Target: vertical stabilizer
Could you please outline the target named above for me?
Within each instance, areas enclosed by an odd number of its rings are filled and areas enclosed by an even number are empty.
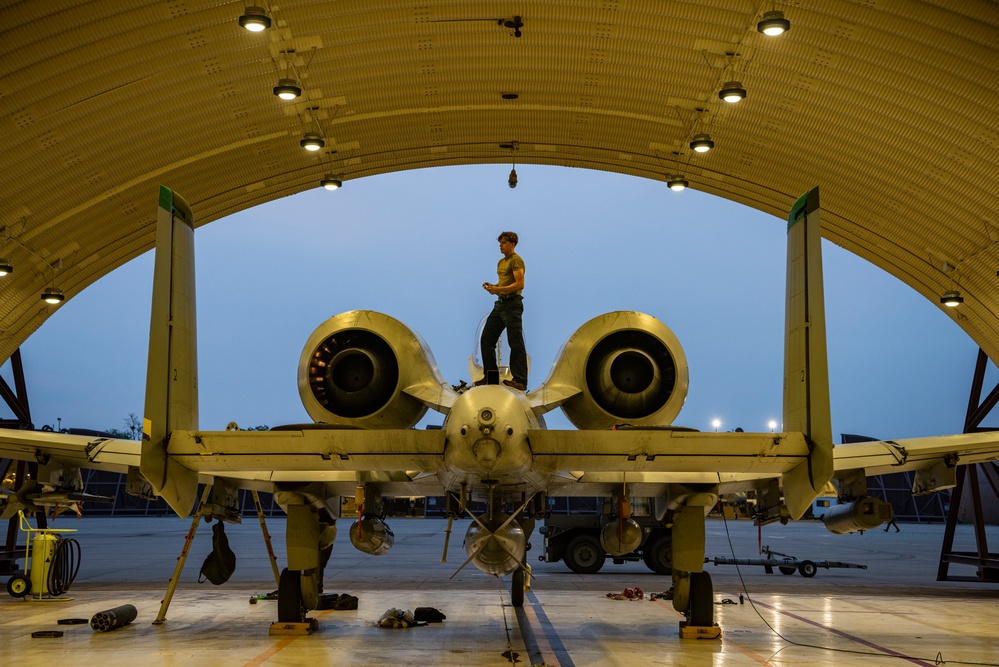
[[[161,186],[157,222],[154,273],[145,397],[143,439],[140,468],[142,474],[180,517],[190,514],[197,494],[198,478],[197,473],[181,466],[169,458],[167,448],[170,434],[175,430],[198,430],[198,420],[195,279],[193,216],[187,202],[168,188]]]
[[[785,503],[792,518],[800,518],[833,474],[832,441],[821,246],[819,191],[815,188],[798,198],[791,210],[788,220],[783,425],[784,432],[803,432],[810,449],[809,460],[785,474],[782,481]]]

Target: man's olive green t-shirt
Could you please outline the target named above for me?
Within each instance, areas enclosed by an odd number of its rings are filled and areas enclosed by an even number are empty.
[[[497,267],[498,280],[497,285],[501,287],[513,284],[515,282],[514,271],[518,269],[525,270],[525,264],[522,258],[516,253],[512,253],[509,257],[504,257],[499,260]],[[518,290],[510,294],[521,294],[522,290]]]

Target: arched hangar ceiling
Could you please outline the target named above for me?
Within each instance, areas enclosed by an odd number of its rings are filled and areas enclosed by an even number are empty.
[[[783,217],[799,193],[820,185],[826,237],[899,278],[936,304],[944,290],[960,289],[966,303],[948,312],[990,355],[999,360],[999,4],[985,0],[817,0],[787,3],[731,0],[418,0],[260,0],[273,22],[268,30],[252,34],[238,25],[247,3],[221,0],[0,0],[0,252],[15,268],[0,281],[0,359],[5,359],[53,312],[38,296],[55,282],[70,298],[103,275],[154,246],[155,197],[161,183],[184,195],[201,225],[267,201],[316,187],[326,174],[348,181],[404,169],[512,161],[604,170],[658,180],[682,176],[693,187]],[[792,29],[777,38],[756,31],[764,12],[782,10]],[[304,93],[292,102],[280,101],[271,90],[283,78],[296,79]],[[740,81],[748,96],[736,105],[722,102],[717,93],[727,81]],[[311,154],[299,146],[305,132],[319,132],[327,145]],[[688,144],[699,133],[708,133],[716,145],[707,153],[693,153]]]

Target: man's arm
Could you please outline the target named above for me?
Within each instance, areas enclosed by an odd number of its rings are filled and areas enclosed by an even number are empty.
[[[525,271],[522,267],[513,270],[514,282],[508,285],[501,286],[493,284],[484,284],[485,289],[491,294],[499,296],[507,294],[513,293],[524,288],[525,280]]]

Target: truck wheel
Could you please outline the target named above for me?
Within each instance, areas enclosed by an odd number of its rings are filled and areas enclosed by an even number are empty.
[[[779,570],[782,574],[787,575],[793,575],[797,571],[795,567],[779,566]]]
[[[816,565],[812,561],[806,560],[799,565],[798,570],[801,575],[802,576],[807,578],[814,577],[817,571]]]
[[[671,537],[668,535],[661,535],[646,542],[647,546],[643,548],[643,559],[647,567],[654,572],[661,575],[672,575],[672,569],[671,565],[672,555]]]
[[[575,537],[568,543],[565,550],[564,559],[567,566],[576,573],[589,574],[598,572],[604,564],[606,555],[599,543],[598,539],[591,535],[583,534]]]

